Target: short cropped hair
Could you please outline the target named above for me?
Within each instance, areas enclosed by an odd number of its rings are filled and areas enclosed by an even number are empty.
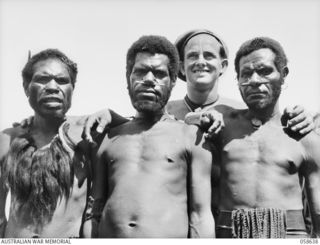
[[[228,50],[227,46],[223,40],[216,34],[211,31],[204,29],[194,29],[196,30],[191,30],[179,36],[175,42],[175,45],[178,51],[179,55],[180,61],[184,61],[185,49],[186,46],[190,39],[197,35],[204,34],[214,37],[220,44],[219,54],[221,59],[225,59],[228,60]],[[181,80],[186,81],[186,76],[179,71],[178,76]]]
[[[24,67],[22,71],[23,85],[25,89],[28,86],[31,81],[34,71],[34,65],[38,62],[43,60],[52,59],[57,59],[64,63],[67,67],[71,80],[72,85],[75,86],[77,74],[78,73],[77,64],[71,60],[63,53],[57,49],[46,49],[32,56],[28,61]]]
[[[237,74],[237,78],[239,78],[239,65],[240,59],[244,56],[246,56],[254,51],[265,48],[268,48],[275,53],[275,65],[279,72],[280,71],[285,67],[287,66],[287,62],[288,62],[286,55],[280,43],[275,40],[268,37],[257,37],[247,41],[242,44],[236,54],[235,63],[235,69]]]
[[[138,53],[145,52],[152,54],[163,54],[168,56],[169,60],[169,65],[168,67],[169,71],[169,75],[172,82],[176,80],[179,68],[179,58],[178,53],[175,47],[169,40],[162,36],[153,35],[141,36],[136,42],[135,41],[132,45],[128,50],[126,60],[126,74],[127,82],[129,83],[132,70],[135,63],[136,56]]]

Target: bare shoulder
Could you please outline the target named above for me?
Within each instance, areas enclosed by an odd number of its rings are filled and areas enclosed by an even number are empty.
[[[182,127],[183,133],[186,140],[189,144],[189,146],[194,146],[201,145],[206,142],[204,135],[204,133],[199,127],[195,125],[191,125],[183,124]]]
[[[220,96],[217,102],[216,101],[216,106],[225,106],[234,109],[242,110],[247,108],[247,107],[244,103],[244,102]]]
[[[307,153],[311,153],[314,151],[319,152],[318,155],[320,157],[319,147],[320,145],[320,133],[319,133],[315,130],[312,131],[303,137],[299,140],[302,145]]]
[[[237,109],[227,106],[223,105],[219,105],[217,110],[223,114],[224,119],[225,123],[227,123],[238,122],[243,116],[247,111],[246,109]]]
[[[72,125],[84,126],[88,116],[86,115],[82,116],[67,116],[67,120],[66,121]]]
[[[168,111],[168,112],[176,108],[176,107],[180,107],[183,103],[183,100],[171,100],[173,101],[169,101],[166,106],[166,107]]]
[[[0,132],[0,160],[6,155],[9,150],[11,143],[15,138],[27,133],[27,132],[28,131],[20,126],[16,126],[18,127],[8,128]]]
[[[173,100],[168,102],[166,108],[167,112],[171,115],[174,115],[176,119],[180,120],[184,120],[185,115],[189,112],[189,110],[184,101],[185,100]]]

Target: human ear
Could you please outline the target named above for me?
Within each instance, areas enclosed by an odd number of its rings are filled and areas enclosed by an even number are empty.
[[[27,97],[28,99],[30,95],[29,89],[29,86],[24,84],[23,85],[25,94]]]
[[[227,59],[223,59],[221,62],[221,70],[219,76],[221,76],[226,70],[228,66],[228,60]]]
[[[288,67],[284,67],[283,69],[282,67],[282,76],[285,77],[288,75],[289,71]]]
[[[180,61],[179,65],[179,69],[182,75],[183,73],[184,77],[185,75],[184,62],[182,61]]]

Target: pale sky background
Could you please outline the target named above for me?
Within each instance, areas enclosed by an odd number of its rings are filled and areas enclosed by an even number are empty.
[[[315,0],[187,0],[39,0],[0,0],[0,130],[9,127],[13,121],[19,121],[33,113],[28,103],[22,87],[21,71],[27,60],[28,50],[35,53],[47,48],[58,48],[78,64],[79,72],[71,109],[68,115],[81,115],[90,113],[109,106],[119,113],[128,116],[134,113],[127,92],[125,74],[125,56],[130,45],[142,35],[155,34],[166,36],[173,43],[179,35],[188,30],[196,28],[206,28],[215,32],[228,44],[230,54],[229,68],[220,81],[220,94],[234,99],[241,100],[236,83],[233,61],[237,50],[244,41],[257,36],[268,36],[277,40],[283,45],[289,60],[290,73],[287,79],[288,88],[284,91],[280,100],[282,106],[300,104],[311,111],[320,111],[320,1]],[[186,93],[185,83],[179,80],[170,99],[181,99]]]

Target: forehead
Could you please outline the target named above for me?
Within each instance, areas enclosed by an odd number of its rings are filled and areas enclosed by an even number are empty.
[[[33,68],[34,74],[39,74],[43,73],[54,74],[69,75],[69,72],[66,64],[65,64],[61,61],[59,59],[53,58],[47,58],[49,59],[41,60],[39,61],[34,64]]]
[[[141,52],[137,53],[134,66],[149,66],[161,68],[167,68],[169,64],[169,59],[167,55],[163,54],[153,54],[146,52]]]
[[[268,48],[264,48],[262,49],[256,50],[245,56],[241,57],[239,64],[240,69],[248,68],[252,68],[252,69],[259,66],[275,66],[275,64],[274,62],[276,57],[273,51]]]
[[[214,51],[218,53],[221,47],[221,43],[218,42],[217,39],[210,35],[206,34],[200,34],[191,38],[186,45],[184,50],[185,52],[185,53],[191,50],[196,50],[203,49],[210,50]]]

